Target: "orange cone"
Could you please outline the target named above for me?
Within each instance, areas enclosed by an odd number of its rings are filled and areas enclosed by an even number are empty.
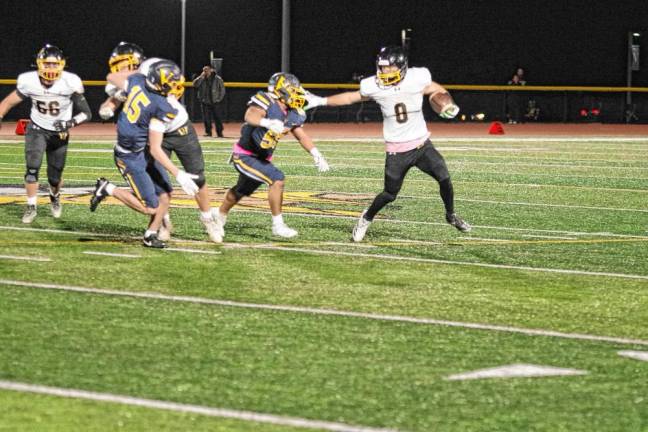
[[[497,135],[501,135],[505,134],[503,126],[501,122],[497,121],[493,122],[492,122],[489,128],[488,133],[490,134]]]
[[[19,119],[16,125],[15,134],[18,135],[25,135],[25,130],[27,125],[29,121],[29,119]]]

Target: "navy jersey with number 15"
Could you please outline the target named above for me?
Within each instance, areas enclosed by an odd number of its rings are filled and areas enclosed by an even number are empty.
[[[171,106],[165,97],[148,89],[144,75],[140,74],[134,74],[128,77],[127,88],[128,97],[119,116],[117,124],[118,138],[118,145],[127,151],[141,151],[146,146],[148,139],[149,126],[151,119],[155,118],[167,124],[177,116],[177,110]]]

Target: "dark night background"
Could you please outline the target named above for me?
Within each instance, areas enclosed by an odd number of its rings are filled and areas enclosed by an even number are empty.
[[[530,85],[626,86],[627,31],[648,31],[648,6],[645,0],[618,1],[582,0],[544,1],[418,0],[391,2],[385,0],[343,1],[311,0],[291,0],[291,69],[304,83],[347,83],[355,71],[366,75],[373,73],[375,53],[381,45],[400,43],[400,29],[412,28],[410,64],[429,67],[436,81],[445,84],[505,84],[517,66],[525,67]],[[107,71],[107,58],[112,48],[121,40],[137,42],[148,54],[180,60],[180,0],[96,1],[91,2],[27,0],[20,2],[3,1],[0,5],[1,27],[0,78],[14,78],[29,68],[38,49],[47,41],[62,48],[68,58],[68,68],[86,80],[103,80]],[[281,0],[187,0],[186,74],[190,78],[207,62],[210,49],[224,59],[223,77],[227,81],[263,81],[280,68],[281,49]],[[648,86],[648,36],[641,36],[642,70],[633,74],[633,86]],[[0,97],[10,90],[9,86],[0,86]]]

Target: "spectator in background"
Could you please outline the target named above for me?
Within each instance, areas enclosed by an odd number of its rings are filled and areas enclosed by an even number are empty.
[[[509,124],[516,124],[520,122],[522,117],[522,109],[524,102],[524,95],[518,91],[512,91],[507,93],[507,116]],[[518,68],[516,72],[506,84],[513,86],[522,86],[526,85],[526,81],[524,79],[524,71],[522,68]]]
[[[518,79],[521,84],[519,85],[526,85],[525,72],[523,68],[518,68],[515,75],[517,75]]]
[[[212,120],[215,126],[217,137],[223,137],[223,124],[220,115],[220,103],[225,96],[225,88],[223,80],[214,70],[211,66],[208,65],[203,67],[203,72],[192,82],[197,91],[197,97],[201,105],[205,130],[204,136],[211,136],[212,126]]]

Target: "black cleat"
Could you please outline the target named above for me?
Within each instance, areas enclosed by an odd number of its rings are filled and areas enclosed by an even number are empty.
[[[446,214],[446,220],[450,225],[455,227],[458,230],[462,232],[467,232],[471,231],[472,227],[458,216],[457,214],[453,213],[449,214]]]
[[[96,183],[95,189],[91,198],[90,203],[90,211],[94,212],[101,201],[107,197],[108,195],[106,188],[110,182],[104,178],[99,178]]]
[[[146,247],[162,249],[167,247],[166,243],[159,239],[157,233],[153,233],[148,236],[144,236],[143,241],[143,245]]]

